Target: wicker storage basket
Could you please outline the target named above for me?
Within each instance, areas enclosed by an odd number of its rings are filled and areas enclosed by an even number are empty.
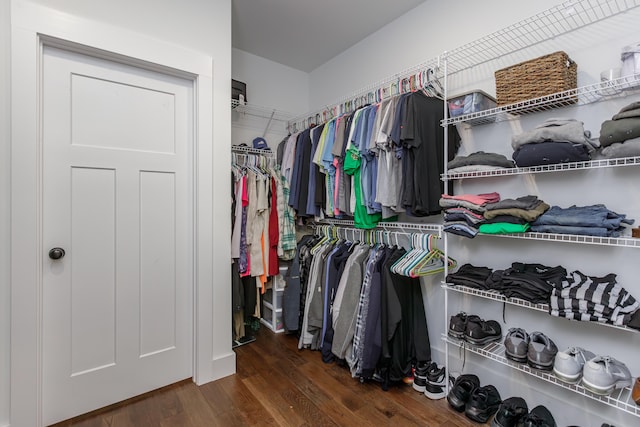
[[[495,72],[497,105],[501,106],[515,103],[571,89],[577,88],[577,64],[569,58],[565,52],[560,51],[527,61],[499,70]],[[577,102],[576,98],[573,102]]]

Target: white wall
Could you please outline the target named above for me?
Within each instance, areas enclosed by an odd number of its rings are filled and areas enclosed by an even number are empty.
[[[313,110],[336,102],[369,85],[392,76],[405,69],[436,57],[444,51],[455,48],[560,3],[558,0],[541,0],[534,2],[511,2],[503,0],[487,0],[483,1],[459,0],[454,3],[444,0],[427,0],[421,5],[390,23],[360,42],[335,57],[310,73],[310,103]]]
[[[213,183],[222,182],[227,183],[229,179],[230,146],[231,134],[229,101],[230,97],[231,63],[231,0],[192,0],[188,2],[177,0],[139,0],[135,2],[124,0],[115,0],[108,2],[88,2],[81,0],[60,0],[55,2],[36,0],[40,4],[69,14],[69,20],[76,16],[121,28],[205,54],[213,58],[213,116],[206,124],[212,129],[215,158],[210,171]],[[213,278],[223,278],[210,284],[207,300],[220,302],[208,313],[211,322],[198,332],[208,343],[207,360],[214,369],[211,380],[235,372],[234,355],[231,349],[231,313],[230,266],[228,262],[230,250],[230,223],[227,204],[215,203],[212,208],[213,214],[212,224],[207,226],[199,238],[210,240],[207,244],[213,248],[210,263]],[[6,278],[8,268],[0,268],[2,280],[0,290],[0,373],[0,425],[9,420],[9,397],[6,390],[9,382],[8,355],[8,310],[5,306],[9,290]],[[3,163],[0,171],[2,196],[7,189],[8,155],[8,99],[2,95],[0,107],[0,132],[3,137],[0,154]],[[10,32],[8,0],[3,0],[0,14],[2,33],[0,81],[3,89],[9,87],[4,76],[9,66],[8,44],[4,42]],[[0,227],[2,267],[8,258],[5,244],[7,231],[5,196],[0,203],[1,218]],[[228,185],[214,186],[213,201],[229,200],[230,194]],[[14,0],[14,6],[23,2]]]
[[[10,263],[10,208],[9,204],[10,192],[10,151],[9,147],[10,133],[10,99],[9,95],[10,79],[10,0],[0,0],[0,7],[0,425],[9,424],[10,391],[10,295],[9,269]]]
[[[304,72],[238,49],[232,48],[232,78],[247,83],[247,96],[249,103],[291,112],[305,112],[309,105],[309,74]]]
[[[250,104],[262,107],[259,112],[262,117],[234,112],[232,114],[232,140],[233,144],[245,143],[249,145],[255,137],[261,136],[266,132],[265,140],[273,150],[287,133],[286,124],[286,117],[303,113],[309,109],[309,74],[235,48],[232,51],[232,77],[247,84],[247,99]],[[270,109],[277,109],[278,113],[267,128],[269,123]]]
[[[310,102],[312,110],[333,104],[369,85],[429,59],[554,6],[561,1],[517,2],[502,0],[448,2],[444,0],[429,0],[310,73]],[[479,298],[449,294],[449,315],[443,310],[444,292],[437,277],[423,280],[430,336],[435,360],[443,363],[445,346],[440,337],[445,332],[446,318],[460,310],[501,321],[504,335],[510,327],[522,327],[531,332],[539,330],[548,334],[561,349],[577,345],[603,355],[610,355],[625,362],[635,376],[640,375],[640,362],[635,351],[640,344],[640,334],[612,329],[589,323],[572,322],[516,307],[506,306],[506,323],[502,323],[502,304]],[[589,275],[602,276],[611,272],[618,274],[618,282],[639,299],[640,291],[635,263],[637,249],[618,248],[480,237],[470,240],[452,235],[449,239],[449,251],[460,265],[466,262],[498,269],[508,268],[513,261],[541,263],[552,266],[563,265],[568,271],[579,270]],[[502,178],[467,180],[456,183],[456,192],[473,193],[498,191],[503,198],[534,194],[551,204],[563,206],[601,203],[640,222],[640,199],[637,187],[640,171],[637,167],[620,168]],[[578,86],[597,83],[600,71],[619,65],[620,47],[640,40],[637,31],[638,11],[622,15],[615,25],[608,22],[595,24],[586,32],[573,32],[458,75],[451,80],[450,93],[459,93],[477,87],[495,95],[494,70],[558,50],[565,50],[578,64]],[[551,385],[494,362],[467,353],[465,372],[479,374],[482,384],[494,383],[505,397],[516,395],[524,397],[531,407],[542,403],[550,408],[559,425],[599,426],[604,422],[617,425],[638,425],[638,418]],[[559,109],[493,125],[460,129],[463,135],[462,155],[481,150],[512,156],[511,135],[533,127],[549,117],[569,117],[584,121],[586,129],[598,136],[601,122],[609,118],[623,106],[639,99],[637,94],[625,98],[579,107]],[[457,348],[449,346],[452,371],[460,371],[463,364]]]

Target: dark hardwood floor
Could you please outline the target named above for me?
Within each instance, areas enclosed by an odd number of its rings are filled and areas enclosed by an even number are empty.
[[[199,427],[210,426],[411,426],[468,426],[477,425],[449,408],[446,399],[434,402],[406,385],[391,388],[386,392],[375,382],[363,384],[352,378],[346,368],[322,362],[319,352],[297,349],[297,340],[294,336],[275,335],[262,326],[254,343],[237,348],[237,374],[199,387],[187,380],[59,424],[55,427],[76,426],[80,427],[125,426]]]

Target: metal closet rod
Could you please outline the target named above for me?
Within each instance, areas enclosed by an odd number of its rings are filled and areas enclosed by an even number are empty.
[[[274,157],[274,153],[270,150],[258,149],[246,146],[231,145],[232,152],[238,153],[249,154],[260,155],[268,157]]]
[[[332,226],[338,228],[352,228],[355,230],[364,232],[371,231],[380,231],[412,233],[423,233],[434,234],[441,238],[443,226],[439,224],[425,224],[417,223],[395,222],[379,222],[377,227],[372,229],[366,229],[356,228],[354,221],[350,220],[325,219],[318,222],[313,222],[309,225],[313,227],[320,226]]]
[[[322,122],[326,122],[337,116],[354,110],[369,103],[378,102],[396,95],[407,92],[414,88],[424,88],[427,83],[428,74],[437,80],[440,69],[441,55],[408,68],[397,73],[392,76],[362,88],[334,104],[306,114],[295,117],[288,122],[288,128],[290,133],[304,129],[312,124],[316,125]]]

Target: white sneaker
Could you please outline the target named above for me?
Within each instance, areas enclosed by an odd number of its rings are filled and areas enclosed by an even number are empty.
[[[631,375],[629,369],[621,362],[609,356],[596,356],[584,365],[582,383],[586,389],[596,394],[603,395],[608,395],[615,389],[619,389],[631,385],[632,381]]]
[[[584,365],[591,359],[595,358],[595,354],[579,347],[571,347],[563,351],[557,353],[554,362],[554,366],[553,370],[556,377],[561,381],[573,384],[578,383],[583,373]]]

